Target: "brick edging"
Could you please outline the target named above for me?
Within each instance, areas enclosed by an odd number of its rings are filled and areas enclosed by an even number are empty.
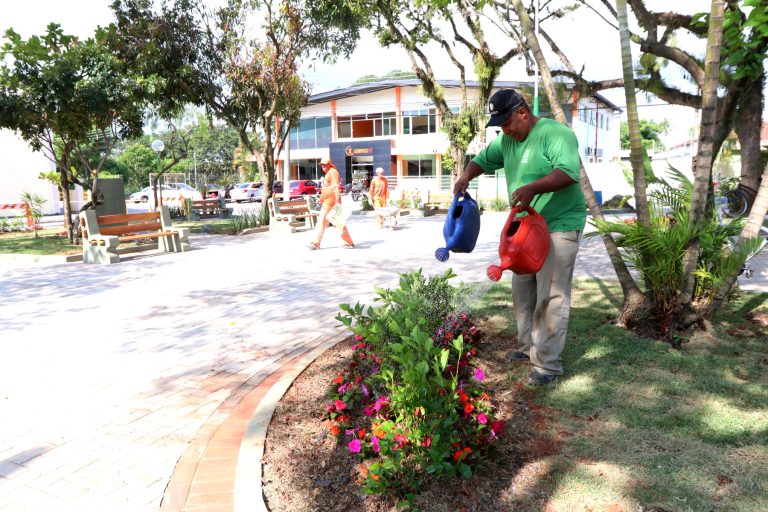
[[[195,435],[178,461],[164,493],[160,507],[161,512],[209,510],[266,510],[261,489],[261,458],[268,425],[277,403],[296,377],[315,359],[325,351],[349,336],[347,330],[335,329],[328,331],[273,361],[244,382],[225,400],[221,403]],[[255,481],[252,476],[239,476],[241,471],[248,475],[259,474]]]

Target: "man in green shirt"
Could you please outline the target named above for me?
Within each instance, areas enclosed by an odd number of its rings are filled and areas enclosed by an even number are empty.
[[[464,192],[470,181],[481,174],[503,168],[506,176],[510,204],[524,209],[530,205],[546,219],[551,235],[551,249],[542,269],[534,275],[513,275],[512,294],[518,333],[518,347],[507,355],[510,360],[530,360],[534,368],[528,378],[528,383],[534,385],[550,384],[563,372],[562,355],[568,327],[573,270],[581,236],[586,220],[585,200],[579,185],[580,163],[577,140],[572,130],[553,120],[534,116],[522,95],[512,89],[501,89],[492,96],[489,103],[490,120],[486,126],[500,126],[502,133],[468,164],[455,184],[454,193]]]

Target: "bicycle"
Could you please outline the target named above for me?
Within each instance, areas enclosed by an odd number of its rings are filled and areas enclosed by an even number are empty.
[[[721,213],[730,218],[738,218],[746,215],[749,211],[754,201],[757,194],[756,190],[744,185],[740,184],[738,186],[724,193],[725,203]]]

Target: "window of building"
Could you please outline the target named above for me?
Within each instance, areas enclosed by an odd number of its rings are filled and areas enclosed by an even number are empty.
[[[585,122],[587,121],[587,112],[585,108],[580,108],[579,111],[579,117],[580,121]]]
[[[414,177],[431,177],[435,175],[435,157],[431,155],[413,155],[411,156],[403,157],[403,168],[405,176]]]
[[[434,133],[436,132],[436,111],[433,107],[432,109],[426,109],[406,111],[403,112],[403,134],[408,135],[412,135]]]
[[[589,124],[594,126],[596,121],[595,120],[595,112],[590,110],[588,114],[589,116]]]
[[[377,113],[347,116],[340,116],[337,118],[338,138],[360,138],[384,136],[392,136],[396,135],[396,116],[394,112],[386,112],[384,113]]]
[[[604,117],[601,113],[599,116],[598,114],[599,124],[599,128],[602,129],[603,127],[603,119]]]
[[[331,140],[331,120],[328,116],[321,118],[316,118],[302,119],[298,127],[292,128],[290,143],[292,149],[311,149],[323,147],[327,147]]]
[[[605,130],[608,131],[609,129],[609,122],[610,118],[607,116],[605,116]]]

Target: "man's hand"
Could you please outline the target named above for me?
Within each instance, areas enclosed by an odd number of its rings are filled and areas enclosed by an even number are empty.
[[[453,191],[454,195],[463,194],[466,190],[469,184],[470,179],[464,172],[457,180],[454,186]]]
[[[480,175],[484,172],[478,164],[473,161],[470,161],[455,183],[453,191],[454,195],[460,194],[465,192],[471,180]]]
[[[538,193],[535,186],[532,183],[521,187],[512,192],[510,196],[510,206],[514,208],[518,204],[521,210],[528,208],[535,195]]]

